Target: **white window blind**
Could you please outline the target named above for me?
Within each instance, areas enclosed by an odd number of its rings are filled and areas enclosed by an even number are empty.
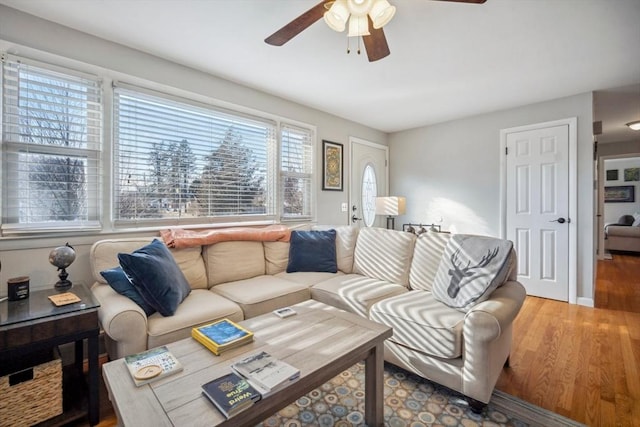
[[[118,83],[115,89],[114,109],[115,173],[114,218],[117,225],[129,225],[137,223],[180,224],[215,222],[274,220],[276,216],[277,184],[276,162],[277,146],[275,122],[225,110]]]
[[[102,134],[102,82],[96,77],[7,55],[2,62],[2,159],[3,169],[2,234],[85,229],[96,229],[100,227],[100,169],[99,165]]]
[[[281,128],[281,185],[283,198],[282,215],[282,220],[308,220],[312,218],[313,200],[313,134],[311,130],[283,124]]]

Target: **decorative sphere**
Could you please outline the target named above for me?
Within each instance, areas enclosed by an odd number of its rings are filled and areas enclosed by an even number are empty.
[[[65,246],[58,247],[51,251],[49,255],[49,262],[56,267],[60,269],[64,269],[68,267],[72,264],[75,259],[76,255],[74,249],[67,242]]]

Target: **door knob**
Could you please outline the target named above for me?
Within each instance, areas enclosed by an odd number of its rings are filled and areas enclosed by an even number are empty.
[[[363,218],[357,218],[355,214],[353,214],[351,218],[352,222],[354,223],[362,219]]]
[[[552,222],[557,222],[561,224],[566,223],[564,222],[570,223],[570,219],[566,219],[562,217],[559,218],[554,220],[549,221]]]

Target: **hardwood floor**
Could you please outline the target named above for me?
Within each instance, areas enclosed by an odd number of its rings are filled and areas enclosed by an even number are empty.
[[[640,256],[613,254],[613,261],[598,261],[595,303],[596,309],[528,296],[514,326],[514,338],[510,367],[505,369],[497,384],[498,389],[549,410],[590,426],[640,426]],[[103,411],[99,427],[113,427],[117,421],[112,411]]]
[[[598,261],[595,308],[586,307],[533,297],[527,297],[525,304],[514,324],[514,338],[510,367],[503,372],[497,384],[498,389],[587,425],[592,426],[640,426],[640,256],[615,254],[612,261]]]

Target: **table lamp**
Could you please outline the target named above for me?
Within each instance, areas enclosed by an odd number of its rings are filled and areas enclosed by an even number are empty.
[[[387,215],[387,223],[386,225],[387,229],[395,229],[395,216],[404,214],[406,210],[406,201],[405,197],[393,196],[386,197],[376,197],[376,215]]]

